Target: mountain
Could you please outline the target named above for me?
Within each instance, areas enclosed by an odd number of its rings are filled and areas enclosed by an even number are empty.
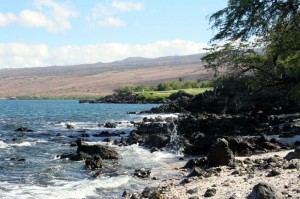
[[[102,63],[86,64],[67,66],[56,66],[29,68],[11,69],[0,69],[0,97],[15,96],[37,96],[50,97],[59,96],[63,97],[72,96],[95,96],[111,94],[115,88],[122,86],[127,86],[139,84],[146,84],[150,85],[157,84],[163,81],[172,80],[176,80],[180,77],[186,80],[191,79],[206,79],[212,77],[212,73],[204,69],[203,65],[201,61],[202,54],[194,54],[196,55],[178,56],[173,56],[154,58],[131,57],[123,60],[109,63]]]

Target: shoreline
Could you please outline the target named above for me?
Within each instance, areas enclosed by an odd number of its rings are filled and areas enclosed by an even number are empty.
[[[299,169],[280,169],[280,175],[272,177],[266,177],[271,169],[261,170],[257,170],[254,172],[247,172],[246,168],[251,166],[244,164],[243,166],[235,168],[224,166],[218,167],[221,171],[210,177],[200,177],[196,176],[187,178],[191,170],[185,169],[180,169],[183,173],[183,174],[180,180],[174,178],[162,183],[159,187],[164,187],[165,193],[161,194],[162,198],[169,199],[173,198],[174,199],[187,199],[192,197],[205,198],[204,195],[207,189],[215,187],[217,193],[212,198],[216,199],[233,198],[253,198],[251,195],[253,187],[260,182],[266,182],[272,184],[276,189],[280,198],[284,198],[290,195],[290,198],[300,198],[300,190],[299,186],[300,182],[299,173]],[[248,158],[253,161],[260,160],[265,160],[274,157],[280,159],[294,150],[285,150],[283,151],[266,153],[247,157],[236,157],[236,160],[243,161]],[[184,166],[182,162],[173,166],[173,169],[177,169]],[[184,179],[188,179],[188,182],[183,184],[179,183]],[[300,163],[299,159],[297,163]],[[244,168],[244,172],[241,172]],[[236,172],[240,170],[240,173]]]

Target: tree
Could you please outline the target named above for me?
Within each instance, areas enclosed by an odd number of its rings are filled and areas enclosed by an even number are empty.
[[[220,68],[226,68],[234,77],[249,76],[253,84],[260,89],[280,85],[285,85],[283,89],[300,87],[300,4],[300,0],[229,0],[227,7],[213,14],[210,18],[210,23],[212,23],[212,28],[220,30],[211,40],[213,46],[209,49],[209,53],[202,58],[206,63],[206,67],[214,69],[217,75]],[[222,45],[217,45],[216,42],[221,42],[226,43]]]

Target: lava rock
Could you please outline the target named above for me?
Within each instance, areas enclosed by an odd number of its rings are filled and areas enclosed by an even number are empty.
[[[14,130],[17,132],[32,132],[34,131],[25,127],[21,127]]]
[[[260,183],[256,185],[255,185],[252,191],[255,199],[279,199],[276,189],[272,185],[265,183]]]
[[[91,155],[98,155],[103,159],[120,159],[121,157],[112,147],[100,145],[87,145],[83,140],[79,138],[76,142],[78,147],[77,150],[77,152],[82,152]]]
[[[296,159],[300,159],[300,147],[297,147],[294,152],[291,152],[286,155],[285,159],[288,160]]]
[[[117,126],[117,125],[113,123],[108,122],[106,123],[105,123],[104,127],[107,128],[116,128]]]
[[[224,139],[218,139],[217,143],[211,147],[211,148],[207,156],[207,158],[209,166],[211,166],[216,167],[224,165],[233,165],[234,161],[235,161],[233,153],[230,149],[228,145],[228,142]]]
[[[151,170],[146,170],[142,168],[143,169],[136,169],[133,174],[135,176],[141,178],[149,178],[151,173]]]
[[[85,169],[91,171],[93,171],[97,169],[102,168],[103,164],[102,159],[99,155],[95,155],[91,158],[89,158],[85,160]]]
[[[216,189],[214,188],[210,188],[212,189],[207,189],[204,195],[204,197],[211,197],[215,195],[216,193]]]

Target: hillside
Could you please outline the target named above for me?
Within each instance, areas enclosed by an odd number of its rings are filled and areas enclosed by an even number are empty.
[[[212,73],[204,69],[200,59],[202,55],[197,53],[196,55],[163,57],[151,59],[149,58],[134,57],[123,60],[110,63],[101,63],[66,66],[54,66],[34,68],[8,69],[0,69],[0,97],[15,96],[35,96],[52,97],[59,96],[63,97],[70,96],[95,96],[111,94],[114,88],[121,86],[140,84],[156,84],[168,80],[173,80],[181,77],[185,79],[204,79],[211,78]]]

